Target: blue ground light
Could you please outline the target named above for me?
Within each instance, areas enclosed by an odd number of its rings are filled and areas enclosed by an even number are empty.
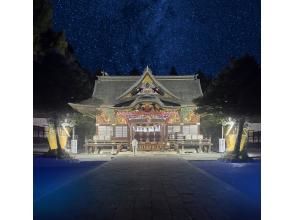
[[[252,201],[256,206],[260,206],[261,198],[261,165],[260,161],[256,161],[248,163],[228,163],[220,161],[191,161],[192,165],[203,170],[235,188],[236,189],[243,193],[252,200]]]
[[[196,217],[193,219],[224,219],[220,216],[229,216],[229,219],[242,219],[247,220],[260,219],[260,174],[260,162],[244,163],[226,163],[219,161],[191,161],[191,165],[199,169],[193,169],[184,160],[165,158],[154,158],[137,157],[132,159],[123,157],[118,160],[99,166],[104,162],[88,162],[64,161],[40,158],[34,158],[34,218],[39,219],[111,219],[115,212],[120,217],[116,219],[123,219],[124,214],[134,215],[133,211],[116,212],[121,206],[120,202],[128,202],[133,206],[136,201],[129,198],[130,193],[135,198],[142,190],[142,185],[147,188],[150,180],[150,184],[156,176],[165,174],[161,180],[155,181],[156,187],[151,190],[162,195],[160,197],[149,197],[143,194],[146,202],[155,205],[145,212],[155,217],[163,203],[170,202],[180,202],[184,206],[178,207],[183,213],[175,219],[183,219],[182,214]],[[235,191],[218,188],[227,186],[207,176],[200,171],[201,170],[230,185],[248,197],[249,201],[245,200],[240,194]],[[190,176],[194,181],[203,180],[201,188],[204,192],[200,193],[198,188],[189,188]],[[155,202],[165,193],[173,193],[173,191],[181,192],[175,197],[162,197],[162,202]],[[161,184],[167,179],[175,188],[171,189],[163,188],[159,189]],[[80,179],[73,184],[68,184],[66,188],[61,186],[75,179]],[[202,205],[207,205],[212,212],[201,210]],[[164,216],[170,217],[176,213],[170,213],[168,207]],[[174,172],[179,174],[179,180],[169,173]],[[126,189],[130,182],[134,190]],[[196,194],[200,197],[195,199],[188,197]],[[217,205],[226,200],[223,207]],[[136,176],[138,171],[145,175]],[[116,185],[108,184],[115,181]],[[142,208],[137,207],[141,214]],[[150,169],[145,166],[149,164]],[[222,192],[229,192],[223,195]],[[54,212],[51,211],[54,205]],[[226,210],[225,215],[222,211]],[[96,168],[100,166],[101,170]]]
[[[66,183],[78,178],[93,169],[104,163],[103,161],[94,161],[82,162],[66,160],[59,160],[36,157],[34,159],[34,201],[51,192],[57,189]],[[260,204],[261,198],[260,194],[261,192],[261,165],[260,161],[257,161],[249,163],[227,163],[219,161],[191,161],[192,165],[197,167],[225,182],[248,196],[252,201],[258,205]]]
[[[91,170],[96,168],[100,165],[106,161],[92,161],[82,162],[70,160],[60,160],[45,158],[38,157],[34,157],[34,163],[33,174],[34,178],[33,182],[34,184],[33,189],[34,193],[33,197],[34,201],[35,201],[52,192],[56,190],[63,185],[71,181],[80,177]]]

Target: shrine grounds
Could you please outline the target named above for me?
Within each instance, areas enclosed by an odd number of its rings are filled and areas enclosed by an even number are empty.
[[[41,219],[205,219],[260,219],[260,170],[261,164],[259,159],[249,163],[228,163],[217,160],[187,160],[177,155],[150,155],[146,154],[137,156],[127,155],[116,157],[101,157],[95,160],[58,160],[39,157],[34,157],[34,219]]]

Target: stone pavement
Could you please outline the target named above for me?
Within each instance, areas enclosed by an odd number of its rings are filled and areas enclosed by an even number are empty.
[[[178,156],[186,160],[193,160],[191,161],[198,160],[216,160],[220,159],[223,155],[222,153],[211,152],[207,153],[199,153],[183,154],[179,154],[175,152],[145,152],[139,151],[138,153],[137,151],[137,156],[144,156],[142,157],[151,156],[168,156],[172,155],[174,156]],[[81,161],[108,161],[115,157],[118,157],[133,156],[133,152],[128,151],[126,152],[120,152],[120,153],[116,155],[108,154],[93,154],[83,153],[75,154],[71,154],[72,157]]]
[[[83,219],[117,219],[121,220],[128,219],[138,220],[143,219],[177,219],[181,220],[190,219],[198,219],[202,220],[211,219],[224,220],[228,219],[237,220],[251,220],[260,219],[260,212],[259,208],[253,206],[249,200],[241,193],[223,182],[213,177],[201,170],[192,166],[185,160],[177,156],[158,156],[134,157],[129,156],[121,157],[117,157],[110,161],[105,163],[79,179],[64,186],[58,190],[51,194],[34,203],[34,219]]]

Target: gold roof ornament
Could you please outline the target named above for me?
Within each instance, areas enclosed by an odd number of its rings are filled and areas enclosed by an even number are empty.
[[[152,74],[152,70],[150,69],[148,65],[147,65],[143,72],[144,75],[146,72],[147,72],[151,74]]]
[[[163,97],[164,96],[170,98],[175,98],[173,99],[179,100],[179,98],[170,91],[157,80],[152,73],[151,69],[147,65],[143,73],[139,79],[130,87],[116,98],[116,100],[119,100],[125,98],[129,98],[133,96],[132,92],[134,89],[138,89],[138,86],[139,88],[141,84],[148,85],[148,87],[152,85],[154,87],[158,87],[158,89],[161,89],[164,93]],[[150,89],[152,89],[151,87]]]

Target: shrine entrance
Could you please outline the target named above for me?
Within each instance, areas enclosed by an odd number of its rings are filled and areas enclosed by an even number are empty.
[[[166,145],[165,142],[166,137],[165,133],[166,129],[166,125],[163,123],[136,123],[131,125],[132,135],[130,136],[132,141],[134,138],[138,140],[138,150],[141,151],[162,151],[164,150]]]

